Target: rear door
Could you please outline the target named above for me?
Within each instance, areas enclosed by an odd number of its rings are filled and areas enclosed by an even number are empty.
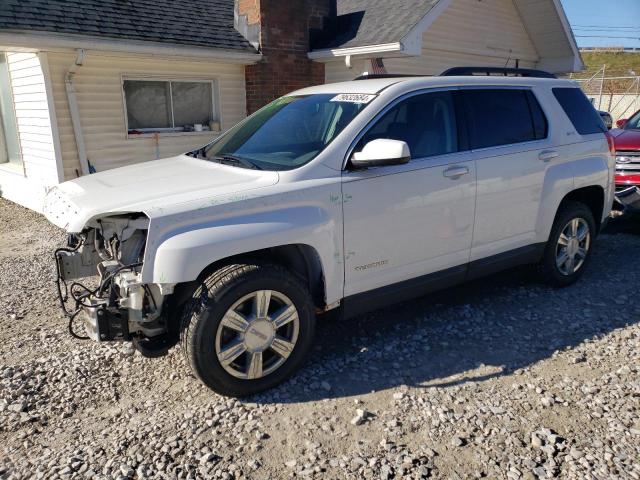
[[[473,243],[471,249],[471,262],[532,244],[536,238],[536,229],[546,168],[557,153],[552,148],[552,143],[548,136],[548,126],[546,118],[533,92],[527,88],[513,87],[487,87],[461,90],[470,145],[476,163],[477,177],[477,201]]]

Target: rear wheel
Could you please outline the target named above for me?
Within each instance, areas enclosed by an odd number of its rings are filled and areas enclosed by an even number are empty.
[[[195,374],[209,387],[220,394],[231,396],[246,396],[271,388],[289,377],[302,363],[310,350],[314,334],[315,320],[311,298],[303,282],[283,268],[273,265],[233,265],[221,269],[206,278],[196,291],[184,314],[181,338],[185,354]]]
[[[576,281],[582,276],[591,257],[593,242],[596,230],[594,217],[591,211],[586,205],[576,202],[568,202],[562,206],[557,215],[545,251],[543,259],[540,265],[544,281],[556,287],[568,286]]]

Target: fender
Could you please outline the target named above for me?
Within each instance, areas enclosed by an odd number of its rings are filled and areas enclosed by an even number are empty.
[[[592,186],[597,186],[602,187],[605,195],[602,215],[599,220],[602,221],[607,218],[611,210],[615,188],[613,177],[615,162],[615,158],[611,155],[609,156],[601,155],[586,158],[573,162],[572,166],[574,174],[575,189]]]
[[[343,278],[341,223],[334,212],[329,212],[315,205],[304,205],[215,219],[164,233],[156,246],[152,243],[146,252],[142,275],[144,283],[181,283],[195,280],[205,268],[215,262],[232,256],[263,249],[293,244],[303,244],[312,247],[320,258],[325,279],[327,303],[335,302],[341,297]]]
[[[546,173],[542,194],[542,204],[536,230],[539,234],[539,241],[544,242],[548,240],[555,217],[561,202],[570,192],[584,187],[595,186],[602,187],[605,193],[605,203],[601,220],[608,214],[607,205],[610,187],[609,176],[610,169],[605,154],[596,154],[585,158],[575,159],[571,161],[549,167]]]
[[[563,163],[549,166],[546,172],[542,189],[541,202],[536,229],[537,235],[537,242],[547,242],[555,219],[558,208],[564,197],[575,189],[574,176],[570,163]]]

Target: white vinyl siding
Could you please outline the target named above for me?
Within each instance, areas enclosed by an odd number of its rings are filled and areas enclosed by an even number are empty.
[[[195,132],[163,133],[156,139],[153,134],[128,136],[126,128],[124,96],[122,86],[122,78],[177,79],[202,80],[216,82],[218,105],[222,132],[244,118],[246,114],[245,97],[244,66],[240,64],[219,63],[208,60],[189,59],[141,55],[131,55],[88,51],[83,64],[78,70],[74,79],[86,151],[89,162],[99,171],[129,165],[134,163],[173,156],[188,151],[209,141],[216,136],[216,132]],[[65,88],[65,74],[76,58],[76,53],[59,53],[49,52],[48,60],[62,151],[65,179],[75,178],[80,169]]]
[[[7,60],[12,87],[14,108],[24,173],[30,182],[44,186],[58,183],[58,174],[56,164],[56,155],[51,125],[51,119],[47,99],[45,81],[39,57],[37,53],[29,53],[7,52]]]
[[[534,67],[539,57],[512,0],[453,0],[450,6],[428,27],[423,36],[422,55],[418,57],[384,58],[384,64],[389,73],[436,75],[450,67],[459,66],[506,66],[515,66],[515,58],[520,60],[520,67]],[[327,83],[352,79],[371,68],[368,60],[360,59],[352,59],[353,68],[349,70],[345,67],[344,58],[327,63],[325,74]]]
[[[543,58],[551,59],[561,57],[566,57],[574,55],[570,45],[567,41],[567,36],[564,30],[553,1],[549,0],[513,0],[522,18],[526,20],[527,31],[531,37],[536,39],[536,44],[539,56]]]

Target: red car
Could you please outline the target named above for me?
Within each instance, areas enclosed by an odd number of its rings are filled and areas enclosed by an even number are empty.
[[[617,190],[621,190],[630,186],[640,186],[640,110],[629,119],[617,120],[616,125],[620,128],[610,131],[614,139],[616,154],[616,174],[615,178]]]
[[[616,169],[615,173],[616,193],[617,198],[626,208],[640,209],[640,110],[628,119],[619,120],[615,123],[619,128],[611,131],[614,141],[616,153]]]

